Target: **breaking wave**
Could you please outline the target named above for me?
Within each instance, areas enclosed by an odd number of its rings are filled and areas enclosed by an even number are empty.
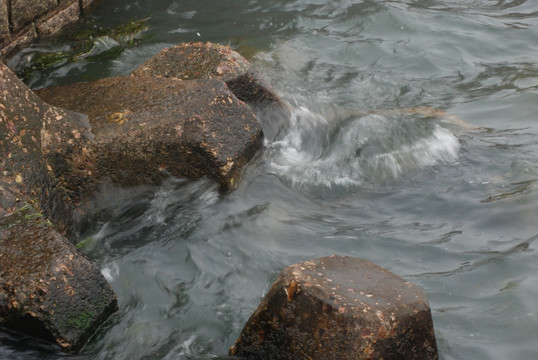
[[[413,170],[453,161],[457,159],[460,147],[459,140],[452,132],[436,123],[430,118],[419,117],[404,113],[397,115],[369,114],[339,119],[321,115],[303,107],[294,109],[289,128],[283,137],[267,145],[269,160],[269,171],[297,187],[321,186],[328,187],[340,186],[348,187],[380,184],[392,181]]]

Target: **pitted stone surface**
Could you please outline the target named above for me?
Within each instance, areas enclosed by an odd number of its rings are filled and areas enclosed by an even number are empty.
[[[73,205],[71,195],[60,184],[46,158],[47,154],[53,154],[58,151],[62,154],[70,154],[81,152],[87,145],[87,130],[81,115],[51,106],[43,102],[2,63],[0,63],[0,150],[1,154],[0,161],[0,179],[11,188],[16,189],[17,195],[21,201],[28,201],[54,223],[58,230],[70,232]],[[9,207],[0,207],[0,214],[11,212],[16,205]]]
[[[117,309],[117,298],[97,268],[75,250],[73,245],[53,228],[42,215],[29,206],[0,219],[0,300],[0,326],[15,330],[50,341],[55,341],[67,351],[78,351],[100,325]]]
[[[0,48],[9,36],[9,32],[10,32],[9,28],[8,5],[7,0],[0,0]]]
[[[72,194],[64,188],[48,162],[48,156],[58,153],[67,154],[66,163],[72,154],[82,152],[90,138],[84,116],[45,104],[4,65],[0,63],[0,284],[0,327],[14,329],[20,332],[56,342],[68,351],[77,351],[117,307],[114,293],[98,269],[81,256],[61,232],[69,232],[72,228]]]
[[[234,189],[242,169],[262,145],[263,133],[250,108],[234,96],[222,81],[214,80],[181,81],[152,77],[134,77],[130,76],[104,79],[92,82],[60,86],[36,91],[45,102],[86,114],[95,138],[85,152],[71,156],[71,162],[77,166],[63,166],[63,156],[57,156],[51,160],[52,167],[60,172],[59,177],[67,180],[65,186],[73,191],[81,192],[81,197],[93,191],[98,180],[106,177],[121,185],[156,183],[168,174],[196,179],[205,176],[215,179],[223,189]]]
[[[13,31],[16,32],[32,22],[36,18],[56,8],[58,4],[56,0],[11,0],[11,8],[12,14],[11,14],[13,25]]]
[[[191,42],[164,49],[141,65],[132,72],[132,76],[155,76],[182,80],[203,79],[215,79],[224,81],[237,98],[249,104],[262,123],[263,130],[267,139],[274,139],[282,129],[287,126],[291,115],[290,108],[252,66],[249,62],[238,53],[227,46],[217,44],[197,42]]]
[[[231,354],[250,359],[369,359],[437,359],[438,355],[430,310],[427,299],[422,290],[392,273],[368,261],[352,257],[330,256],[289,266],[277,278],[266,297],[248,321],[235,345],[231,349]]]

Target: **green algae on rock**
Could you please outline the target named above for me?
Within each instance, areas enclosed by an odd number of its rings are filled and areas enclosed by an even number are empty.
[[[46,221],[35,221],[35,218],[26,218],[25,211],[36,213],[34,209],[28,208],[24,211],[19,211],[0,219],[0,264],[0,311],[0,326],[15,330],[50,341],[56,341],[65,351],[78,351],[89,338],[117,308],[117,299],[111,288],[97,268],[76,251],[74,247]]]

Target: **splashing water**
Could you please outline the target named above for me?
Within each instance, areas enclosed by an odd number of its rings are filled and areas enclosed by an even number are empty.
[[[460,143],[454,134],[437,124],[402,116],[388,116],[374,114],[330,121],[321,115],[313,112],[304,107],[294,109],[289,130],[281,139],[268,144],[269,167],[271,171],[297,187],[320,186],[332,187],[332,186],[355,187],[390,182],[415,169],[420,169],[442,163],[451,162],[457,159]]]

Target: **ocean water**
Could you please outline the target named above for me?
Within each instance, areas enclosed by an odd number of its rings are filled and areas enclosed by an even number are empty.
[[[210,180],[170,179],[158,187],[142,186],[130,189],[103,189],[75,242],[86,240],[83,252],[97,264],[118,295],[120,309],[77,356],[62,355],[56,348],[6,332],[0,333],[0,358],[9,359],[223,359],[279,272],[287,265],[332,254],[356,256],[375,262],[422,288],[429,298],[441,360],[538,359],[538,2],[531,0],[289,0],[283,1],[120,0],[101,3],[65,32],[18,52],[7,63],[16,69],[38,53],[72,50],[77,45],[66,35],[76,29],[113,27],[129,20],[147,18],[148,29],[134,45],[126,46],[114,58],[64,60],[53,67],[27,75],[25,80],[33,88],[127,74],[162,48],[186,41],[208,41],[230,45],[249,59],[293,109],[290,121],[266,141],[263,151],[246,169],[237,190],[223,195]],[[261,125],[269,129],[268,119],[260,118]]]

